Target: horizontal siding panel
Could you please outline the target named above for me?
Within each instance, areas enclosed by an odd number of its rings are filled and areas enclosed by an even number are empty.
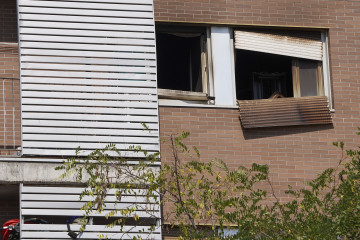
[[[154,40],[155,34],[152,32],[129,32],[131,31],[115,32],[101,31],[91,30],[75,29],[77,30],[71,29],[51,29],[24,27],[23,27],[19,29],[21,35],[22,34],[27,34],[50,35],[55,35],[60,37],[67,36],[76,36],[99,37],[122,38],[139,39],[143,39]]]
[[[118,79],[118,80],[122,79],[143,80],[156,80],[156,75],[147,74],[143,73],[142,74],[132,73],[112,73],[102,72],[104,73],[96,72],[82,72],[76,71],[78,72],[72,71],[48,71],[42,70],[44,71],[38,70],[23,70],[21,71],[23,75],[24,76],[28,76],[49,77],[56,77],[75,78],[79,78],[83,77],[88,78],[92,78],[113,79]]]
[[[87,37],[83,37],[79,36],[75,37],[62,36],[60,39],[58,36],[40,35],[22,35],[21,38],[22,41],[35,42],[60,42],[60,41],[64,43],[80,43],[84,44],[89,43],[89,44],[94,43],[101,44],[124,45],[129,45],[127,44],[142,46],[155,46],[155,41],[150,39],[144,39],[114,38],[96,37],[98,38]]]
[[[60,99],[62,100],[54,99],[49,99],[41,98],[43,99],[27,98],[23,98],[23,105],[40,105],[67,106],[87,106],[108,107],[118,107],[125,108],[123,107],[132,108],[155,108],[156,110],[156,104],[149,102],[140,102],[118,101],[103,101],[81,100],[68,100]]]
[[[157,96],[155,95],[150,95],[130,94],[126,93],[122,94],[105,94],[99,93],[95,94],[91,93],[81,93],[77,92],[76,95],[74,93],[70,92],[48,92],[23,91],[22,96],[23,98],[27,97],[42,98],[50,98],[75,99],[91,99],[112,100],[127,101],[125,100],[132,101],[157,101]]]
[[[131,130],[125,129],[127,130],[107,129],[103,129],[81,128],[50,128],[40,127],[42,128],[36,127],[25,127],[24,125],[23,130],[24,133],[41,134],[71,134],[86,135],[95,134],[99,136],[130,136],[153,137],[157,137],[158,133],[157,131],[151,131],[151,132],[143,130]],[[158,141],[152,140],[150,142],[156,143]],[[76,140],[76,138],[72,138],[71,140]],[[91,140],[90,136],[89,138],[89,142]],[[111,137],[110,139],[107,141],[111,141]],[[30,138],[29,134],[27,137]]]
[[[67,231],[66,226],[59,224],[24,224],[22,229],[28,231]],[[92,232],[96,231],[99,232],[118,232],[122,231],[120,226],[115,226],[110,228],[105,226],[93,225],[88,225],[86,228],[87,231]],[[143,232],[149,231],[149,227],[143,226],[124,226],[122,230],[132,232],[144,231]],[[79,231],[81,227],[81,225],[71,225],[71,229],[75,231]],[[154,229],[153,233],[159,233],[161,232],[159,227],[158,227]]]
[[[101,30],[116,31],[121,31],[142,32],[152,32],[154,27],[153,26],[133,25],[119,25],[101,24],[97,24],[79,23],[57,22],[34,21],[23,21],[18,25],[21,27],[30,27],[41,28],[64,29],[72,29],[93,30],[103,29]]]
[[[72,201],[70,202],[79,201],[79,194],[55,194],[45,193],[41,194],[37,193],[38,194],[33,194],[23,193],[21,197],[22,202],[29,201],[60,201],[65,202]],[[146,197],[142,196],[121,196],[121,203],[146,203],[147,201]],[[114,196],[108,196],[104,199],[106,203],[113,203],[119,201],[119,198]],[[81,202],[85,202],[94,200],[95,197],[85,196],[84,196],[81,201]],[[155,199],[150,197],[149,200],[151,203],[155,203],[156,201]],[[81,214],[75,214],[71,215],[68,216],[74,216],[83,215]],[[54,210],[57,211],[59,210]],[[33,214],[28,214],[31,215]]]
[[[63,209],[59,210],[49,209],[22,209],[22,214],[25,215],[47,216],[55,216],[53,215],[60,216],[71,216],[69,215],[76,216],[83,216],[85,213],[85,211],[79,210],[67,210]],[[138,211],[135,213],[140,217],[145,218],[149,218],[154,216],[159,217],[160,217],[159,213],[150,213]],[[104,211],[101,213],[93,213],[88,215],[93,216],[99,216],[104,217],[111,212],[109,211]],[[122,217],[125,215],[120,213],[116,213],[112,216],[117,217]],[[67,232],[63,233],[67,236]]]
[[[145,109],[139,109],[133,108],[135,109],[119,108],[103,108],[81,107],[69,107],[51,106],[47,106],[27,105],[22,105],[22,111],[31,112],[41,112],[64,113],[80,113],[103,114],[115,114],[122,115],[126,114],[135,115],[148,115],[157,116],[157,110]]]
[[[76,141],[72,142],[56,141],[58,142],[52,141],[54,142],[34,141],[27,140],[25,141],[24,142],[24,148],[30,148],[34,149],[35,148],[40,149],[40,148],[56,150],[58,148],[66,150],[77,148],[83,149],[86,150],[97,148],[104,148],[109,144],[112,142],[103,143],[99,143],[77,142]],[[159,149],[156,144],[142,144],[141,149],[147,151],[152,151],[150,150],[158,151]],[[133,144],[120,144],[114,143],[116,148],[117,148],[122,151],[126,150],[135,145]],[[127,156],[127,152],[126,151],[123,155],[123,156]],[[80,157],[84,154],[80,153]],[[145,140],[147,139],[143,139],[143,141]]]
[[[156,87],[156,81],[152,80],[120,80],[122,81],[114,80],[107,80],[87,79],[65,78],[50,78],[28,77],[23,77],[22,81],[24,84],[31,83],[42,84],[47,83],[51,84],[76,85],[89,85],[98,86],[125,87],[149,87],[153,88]]]
[[[26,186],[26,187],[22,189],[22,193],[31,193],[38,194],[42,193],[51,194],[64,194],[68,195],[75,194],[81,194],[84,190],[83,188],[77,187],[63,187],[58,186],[54,187],[42,186],[41,187],[37,186]],[[123,195],[135,195],[133,194],[140,195],[146,195],[146,191],[143,189],[121,189],[124,191]],[[109,189],[107,192],[108,195],[114,195],[119,190],[117,189]],[[158,193],[154,192],[153,194],[155,195],[159,195]]]
[[[89,44],[88,43],[82,44],[59,43],[47,42],[30,42],[22,41],[20,45],[21,48],[26,48],[49,49],[72,50],[90,50],[95,51],[93,50],[103,51],[118,52],[116,51],[129,52],[155,52],[155,47],[139,46],[134,47],[134,46],[112,45]]]
[[[30,208],[35,209],[80,209],[84,204],[84,202],[80,202],[76,201],[78,202],[26,202],[22,203],[21,207],[24,209]],[[119,204],[111,203],[106,203],[106,205],[103,210],[111,210],[115,208],[115,207],[122,208],[129,208],[133,207],[133,203],[117,203]],[[160,207],[159,206],[155,207],[151,206],[148,204],[138,204],[140,210],[146,209],[146,208],[159,211]],[[149,208],[152,207],[154,208]]]
[[[113,115],[95,115],[91,114],[91,115],[86,114],[56,113],[44,113],[24,112],[22,115],[24,120],[29,119],[46,120],[44,119],[53,120],[64,120],[76,120],[80,121],[99,122],[108,122],[109,126],[112,121],[115,124],[119,122],[131,122],[136,124],[145,123],[150,123],[157,124],[158,118],[157,116],[135,116]]]
[[[29,232],[23,232],[22,234],[22,238],[23,240],[32,239],[62,239],[66,238],[69,239],[69,237],[66,232],[41,232],[37,233]],[[130,240],[137,239],[139,239],[135,237],[142,237],[140,238],[145,239],[162,240],[161,235],[160,235],[145,233],[137,234],[139,233],[127,233],[129,234],[116,233],[112,234],[108,233],[105,237],[107,237],[105,239],[124,239]],[[93,233],[85,232],[81,234],[81,239],[94,239],[98,240],[101,233],[101,232],[97,233]]]
[[[22,113],[23,133],[23,155],[74,155],[78,145],[88,151],[106,146],[107,142],[114,142],[123,150],[134,145],[139,145],[150,152],[159,152],[158,112],[156,84],[156,75],[155,32],[153,14],[153,2],[149,0],[121,0],[117,1],[83,0],[66,1],[54,0],[19,0],[19,19],[20,44]],[[141,123],[148,124],[154,132],[143,131]],[[128,150],[129,156],[139,157],[144,155]]]
[[[22,58],[23,62],[44,63],[64,63],[71,64],[69,63],[82,64],[94,64],[101,65],[124,66],[148,66],[155,67],[157,63],[153,60],[141,60],[121,59],[103,58],[75,57],[56,57],[48,56],[50,57],[44,56],[23,56]],[[74,84],[83,79],[78,79],[76,80],[78,81],[73,81]]]
[[[76,150],[70,149],[64,149],[54,148],[50,149],[38,147],[34,148],[27,148],[23,149],[23,154],[26,155],[44,155],[55,156],[53,155],[60,156],[71,156],[75,155]],[[122,155],[123,157],[132,158],[142,158],[146,157],[144,153],[140,152],[124,151],[126,149],[122,149],[123,151]],[[82,151],[78,153],[78,156],[86,156],[92,153],[94,151],[92,150],[80,150]],[[152,154],[158,152],[159,148],[157,149],[152,149],[152,151],[147,151],[148,154]],[[109,156],[114,156],[114,157],[118,156],[118,154],[114,152],[114,153],[109,152]],[[107,145],[103,144],[105,145],[99,145],[104,147]],[[56,146],[59,147],[59,144]],[[72,145],[75,146],[77,145]],[[95,146],[97,145],[92,145]]]
[[[69,51],[65,51],[53,49],[43,50],[45,49],[22,49],[22,53],[25,55],[43,56],[53,55],[51,56],[78,57],[100,57],[114,59],[155,59],[155,57],[153,53],[144,53],[128,52],[124,53],[120,52],[112,52],[92,51],[91,49],[84,51],[79,51],[73,50]]]
[[[128,131],[133,131],[135,130],[143,132],[144,130],[143,126],[139,123],[126,122],[130,119],[124,119],[125,122],[120,122],[92,121],[72,121],[60,120],[62,121],[54,120],[29,120],[25,119],[23,122],[23,132],[29,131],[28,132],[32,131],[31,127],[42,126],[44,130],[42,131],[46,132],[47,127],[57,127],[55,128],[49,128],[55,131],[59,131],[56,129],[63,127],[71,127],[72,129],[77,128],[88,128],[92,130],[92,131],[96,131],[96,128],[100,128],[104,131],[115,131],[116,129],[120,129],[119,131],[123,131],[121,129],[125,129]],[[157,131],[159,125],[151,123],[147,123],[147,127],[153,131],[149,132],[152,134]],[[147,132],[149,131],[144,131]],[[131,133],[134,134],[136,133]]]
[[[58,1],[53,1],[31,0],[19,0],[18,2],[19,6],[43,7],[48,7],[60,9],[61,8],[68,8],[89,9],[116,10],[123,11],[127,10],[132,11],[147,11],[152,12],[152,4],[143,5],[139,4],[123,4],[125,3],[112,4],[101,2],[97,3],[91,2],[78,2],[74,1],[70,2]]]
[[[45,91],[57,91],[78,92],[83,92],[104,93],[111,93],[115,94],[120,93],[128,93],[149,94],[156,94],[156,89],[154,88],[139,88],[123,87],[119,87],[111,86],[113,87],[93,86],[82,86],[60,85],[46,85],[28,84],[24,84],[23,89],[24,90]]]
[[[20,14],[19,18],[22,20],[28,20],[47,21],[48,19],[52,19],[53,21],[66,22],[74,22],[93,23],[97,23],[118,24],[141,25],[153,25],[154,23],[152,19],[138,18],[126,18],[120,17],[88,16],[79,16],[59,15],[55,15],[41,14],[43,15],[35,14]]]
[[[112,143],[143,143],[145,140],[147,144],[156,144],[159,140],[156,138],[146,137],[144,136],[140,137],[120,136],[103,136],[99,135],[93,136],[89,133],[85,136],[77,135],[55,134],[42,134],[44,133],[34,134],[29,133],[24,136],[24,140],[33,141],[37,141],[35,140],[42,141],[40,140],[55,142],[53,141],[60,142],[64,142],[64,147],[66,142],[91,142],[95,143],[100,142],[107,143],[105,142]],[[47,142],[47,144],[51,142]]]
[[[60,15],[79,16],[90,16],[113,17],[129,17],[136,18],[153,19],[153,13],[151,12],[147,12],[141,11],[137,12],[129,11],[118,11],[108,10],[102,11],[104,10],[84,9],[73,9],[69,8],[64,11],[64,9],[58,8],[35,7],[23,6],[19,5],[19,12],[22,13],[46,14],[56,14]]]
[[[115,73],[119,72],[136,73],[140,72],[145,73],[156,73],[156,69],[153,67],[133,67],[125,66],[127,67],[121,66],[122,67],[117,66],[95,65],[90,65],[86,64],[82,65],[78,64],[76,65],[72,64],[54,64],[34,63],[23,63],[22,69],[23,68],[31,68],[39,70],[43,69],[44,70],[58,70],[79,71],[87,71],[106,72],[110,72]]]

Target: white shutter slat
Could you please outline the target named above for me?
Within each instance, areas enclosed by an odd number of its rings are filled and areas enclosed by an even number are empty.
[[[135,11],[152,11],[152,5],[150,4],[144,5],[140,4],[132,5],[122,3],[114,4],[104,4],[104,2],[100,2],[96,3],[92,2],[79,2],[73,1],[75,2],[53,1],[46,1],[36,0],[38,1],[30,0],[19,0],[19,5],[22,6],[40,7],[63,8],[68,8],[91,9],[95,9],[114,10],[118,10],[122,11],[126,10]]]
[[[155,59],[155,57],[153,53],[147,53],[127,52],[125,53],[121,52],[107,52],[87,50],[82,51],[70,50],[72,51],[67,51],[52,49],[47,50],[41,49],[34,49],[32,48],[30,49],[25,48],[21,50],[24,55],[42,56],[46,56],[50,55],[54,56],[73,57],[90,57],[95,58],[93,57],[116,59]]]
[[[150,102],[140,102],[118,101],[104,101],[82,100],[68,100],[60,99],[62,100],[54,99],[49,99],[41,98],[43,99],[28,98],[24,98],[23,100],[23,104],[26,105],[45,105],[66,106],[87,106],[92,107],[90,106],[107,107],[118,107],[125,108],[123,107],[132,108],[157,108],[155,107],[157,106]]]
[[[58,91],[77,92],[110,93],[128,93],[149,94],[156,94],[156,89],[152,88],[144,88],[122,87],[118,87],[110,86],[112,87],[96,86],[83,86],[61,85],[48,85],[28,84],[24,84],[23,89],[23,90],[46,91]]]
[[[60,70],[81,71],[87,71],[108,72],[112,72],[116,73],[116,72],[120,71],[120,67],[118,66],[95,65],[83,64],[85,65],[76,64],[78,65],[71,64],[73,65],[67,64],[55,64],[35,63],[23,63],[22,67],[25,68],[31,68],[41,70],[41,69],[46,70]],[[126,67],[122,66],[121,69],[122,72],[133,73],[141,72],[146,73],[156,73],[156,69],[152,67]]]
[[[90,9],[73,9],[69,8],[64,11],[64,9],[60,8],[33,7],[26,6],[19,6],[19,12],[21,13],[52,14],[67,15],[74,16],[90,16],[113,17],[128,17],[137,18],[152,19],[153,17],[153,13],[149,11],[150,12],[138,11],[120,11],[106,10],[106,11]]]
[[[154,67],[157,63],[153,60],[141,60],[121,59],[95,58],[81,57],[83,58],[77,57],[55,57],[49,56],[51,57],[41,56],[23,56],[22,58],[23,62],[45,63],[67,63],[67,64],[71,63],[80,64],[95,64],[119,66],[150,66]],[[73,81],[73,85],[78,83],[76,82],[84,79],[77,79],[77,81]]]
[[[26,224],[24,225],[23,226],[23,230],[27,230],[29,231],[34,230],[34,231],[38,230],[43,231],[67,231],[67,229],[65,225],[57,224]],[[96,231],[101,232],[120,232],[122,227],[118,226],[110,227],[95,225],[87,225],[86,230],[90,232]],[[141,231],[145,231],[145,232],[149,230],[149,227],[143,226],[124,226],[123,229],[125,231],[129,231],[133,233],[136,232]],[[71,225],[71,229],[75,231],[79,231],[81,226],[82,225]],[[154,229],[153,233],[160,233],[160,228],[158,227]]]
[[[23,155],[52,155],[63,156],[74,155],[78,146],[87,150],[80,154],[85,155],[93,149],[103,148],[110,142],[114,142],[123,150],[130,146],[139,145],[150,152],[159,152],[158,114],[156,80],[155,25],[154,27],[153,0],[104,0],[76,0],[72,1],[60,0],[19,0],[19,23],[22,111],[22,122],[23,134],[22,139]],[[142,123],[148,124],[155,132],[142,131]],[[129,156],[139,157],[144,155],[129,150]]]
[[[115,79],[119,79],[117,80],[123,79],[142,80],[156,80],[156,78],[155,74],[149,74],[141,73],[143,74],[131,73],[119,73],[95,72],[65,71],[66,70],[61,71],[29,70],[22,70],[22,75],[25,76],[49,77],[56,77],[75,78],[79,78],[83,77],[88,78],[92,78]]]
[[[28,126],[23,128],[23,132],[31,132],[33,127],[42,126],[44,132],[51,131],[46,127],[57,127],[55,128],[49,128],[56,133],[58,128],[63,129],[60,127],[71,127],[72,129],[77,128],[88,128],[93,131],[97,131],[96,127],[97,128],[101,128],[101,131],[114,131],[117,129],[127,129],[130,135],[133,134],[137,134],[137,131],[144,132],[143,127],[137,123],[121,122],[106,122],[102,121],[102,122],[96,121],[98,122],[80,121],[68,121],[64,120],[60,121],[54,120],[24,120],[24,125]],[[147,126],[151,130],[150,134],[154,134],[158,128],[158,124],[148,123]],[[129,119],[125,119],[125,121],[127,120]],[[123,130],[118,130],[121,131]],[[147,132],[149,131],[144,131]]]
[[[113,123],[116,124],[119,122],[131,122],[135,124],[140,123],[146,122],[150,122],[156,124],[158,119],[157,116],[139,116],[105,115],[89,115],[85,114],[55,113],[38,113],[24,112],[23,115],[23,119],[37,119],[36,121],[48,119],[49,120],[62,120],[69,120],[86,121],[86,123],[90,122],[94,123],[99,122],[101,123],[105,121],[110,125]]]
[[[136,94],[105,94],[99,93],[95,94],[91,93],[81,93],[77,92],[76,95],[74,93],[68,92],[48,92],[42,91],[44,92],[36,91],[29,91],[25,92],[25,90],[22,95],[23,98],[27,97],[42,98],[53,98],[74,99],[79,99],[77,98],[86,99],[94,99],[111,100],[144,101],[154,101],[158,100],[157,99],[156,95],[150,95],[142,94],[144,95]],[[154,103],[156,106],[156,102]]]
[[[152,19],[132,18],[107,17],[91,16],[79,16],[59,15],[55,15],[45,14],[41,15],[35,14],[20,14],[19,18],[22,20],[47,20],[50,18],[54,20],[52,21],[71,22],[96,23],[106,23],[111,24],[118,23],[122,24],[139,25],[153,25],[153,23]]]
[[[289,34],[285,33],[282,34],[257,31],[242,31],[238,30],[240,31],[235,31],[235,48],[238,49],[254,51],[267,53],[288,56],[299,58],[309,59],[321,61],[322,59],[322,44],[321,39],[315,39],[298,36],[293,36]]]
[[[23,27],[19,29],[19,30],[21,34],[28,34],[51,35],[55,35],[63,37],[64,36],[76,36],[99,37],[103,37],[120,38],[143,39],[154,40],[155,33],[151,32],[136,32],[126,31],[118,32],[114,31],[112,32],[106,31],[79,29],[53,29],[45,28],[47,29],[41,28]]]
[[[131,137],[135,136],[148,137],[156,137],[158,133],[158,132],[154,131],[148,132],[150,131],[134,130],[125,130],[103,129],[95,129],[73,128],[47,128],[41,127],[43,128],[33,127],[24,127],[22,132],[28,133],[32,133],[32,134],[36,133],[57,134],[76,134],[80,135],[91,134],[95,134],[101,136],[127,136]],[[111,139],[108,140],[111,141]],[[151,141],[154,142],[154,140]]]

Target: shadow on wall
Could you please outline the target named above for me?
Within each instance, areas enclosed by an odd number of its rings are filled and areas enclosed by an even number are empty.
[[[19,185],[11,185],[3,184],[5,185],[0,185],[0,203],[2,207],[1,206],[0,215],[0,225],[2,226],[7,220],[14,219],[18,219],[20,214],[19,209]]]
[[[283,136],[297,134],[305,133],[322,131],[334,129],[334,128],[333,124],[327,124],[325,125],[312,125],[294,126],[274,127],[254,128],[248,129],[242,128],[243,132],[244,139],[247,140],[263,138],[272,137]]]

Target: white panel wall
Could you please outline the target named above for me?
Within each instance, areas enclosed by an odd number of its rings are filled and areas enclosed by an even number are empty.
[[[92,217],[100,217],[95,219],[86,226],[85,231],[79,235],[77,239],[132,239],[136,237],[144,239],[151,239],[158,240],[162,239],[160,226],[156,227],[153,231],[150,231],[151,224],[157,223],[161,219],[160,207],[157,200],[151,199],[147,201],[143,190],[139,189],[131,193],[121,195],[121,200],[115,196],[115,190],[110,190],[105,200],[106,204],[104,212],[100,214],[91,214]],[[80,201],[79,199],[80,193],[85,189],[77,187],[59,187],[25,186],[21,185],[20,194],[20,202],[22,223],[27,219],[35,217],[40,218],[53,223],[45,224],[21,224],[21,240],[30,239],[71,239],[68,235],[68,231],[66,221],[75,216],[83,216],[84,212],[79,209],[88,201],[92,200],[89,196],[85,197]],[[130,215],[135,217],[135,213],[139,218],[137,224],[141,223],[141,226],[127,225],[121,231],[120,226],[110,227],[108,229],[103,221],[106,213],[117,210],[116,217],[121,217],[121,210],[134,209],[135,205],[139,208]],[[78,234],[80,229],[81,225],[70,224],[70,229]]]
[[[211,49],[212,53],[213,73],[214,84],[215,100],[216,105],[232,106],[236,106],[235,80],[234,69],[234,55],[233,42],[231,36],[231,32],[230,28],[226,27],[211,27]]]
[[[158,130],[158,114],[157,103],[155,38],[152,0],[28,0],[18,0],[21,72],[22,118],[22,146],[24,155],[74,155],[76,147],[82,147],[84,155],[94,149],[103,147],[109,143],[113,143],[125,151],[130,145],[140,145],[151,152],[159,151]],[[152,132],[144,131],[141,123],[146,123]],[[128,150],[127,156],[138,156]]]

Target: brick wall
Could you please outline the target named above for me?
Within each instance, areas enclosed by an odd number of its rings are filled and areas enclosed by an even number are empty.
[[[206,23],[231,25],[296,26],[328,28],[330,41],[330,61],[335,112],[332,126],[326,125],[270,128],[243,130],[240,124],[238,110],[234,109],[160,107],[160,133],[162,138],[166,139],[169,134],[183,130],[192,132],[188,143],[199,147],[203,160],[209,160],[215,158],[221,158],[234,167],[242,164],[248,165],[253,162],[269,165],[271,170],[271,179],[276,189],[276,193],[284,197],[282,190],[286,188],[288,184],[299,186],[305,181],[315,177],[317,173],[326,168],[335,166],[340,156],[340,152],[332,146],[332,141],[345,141],[348,146],[360,145],[360,139],[354,134],[360,124],[360,15],[360,1],[296,0],[283,1],[279,0],[249,0],[245,1],[227,0],[155,0],[155,16],[157,21]],[[171,160],[169,145],[163,144],[161,149],[164,162]]]
[[[20,144],[20,110],[19,77],[18,47],[17,42],[17,24],[16,1],[10,0],[2,0],[0,7],[0,100],[0,155],[13,155],[17,152],[15,150]]]

